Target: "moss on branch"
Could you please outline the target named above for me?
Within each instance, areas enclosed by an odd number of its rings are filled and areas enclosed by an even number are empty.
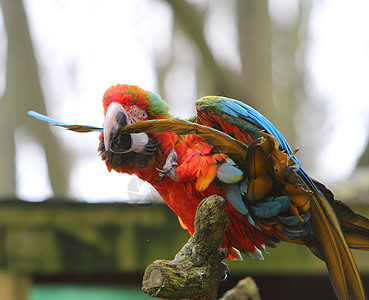
[[[203,200],[197,208],[195,223],[195,233],[178,253],[173,260],[156,260],[146,268],[143,280],[143,284],[142,288],[145,293],[153,297],[168,299],[215,299],[220,280],[224,277],[226,265],[222,263],[224,256],[218,251],[223,242],[224,233],[228,223],[228,219],[224,209],[225,205],[225,200],[219,196],[212,196]]]
[[[232,289],[225,293],[222,298],[219,299],[221,300],[261,300],[261,297],[259,293],[259,290],[254,280],[250,277],[246,277],[238,282],[236,286]]]

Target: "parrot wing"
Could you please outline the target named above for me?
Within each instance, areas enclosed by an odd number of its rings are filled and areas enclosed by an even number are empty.
[[[305,190],[310,192],[309,200],[310,204],[309,212],[311,216],[309,222],[312,228],[314,244],[319,252],[315,253],[326,262],[330,275],[331,281],[337,295],[341,299],[365,299],[365,293],[357,268],[356,264],[350,251],[343,233],[337,216],[331,204],[334,200],[330,202],[317,187],[301,166],[297,158],[292,155],[292,159],[298,167],[296,173],[300,184]],[[263,131],[273,136],[278,140],[280,149],[289,155],[293,154],[292,150],[285,139],[275,127],[263,116],[255,110],[247,105],[239,101],[223,97],[209,96],[200,99],[196,101],[197,115],[197,122],[220,129],[226,132],[240,128],[256,138],[260,136]],[[355,243],[357,240],[359,247],[367,247],[368,235],[362,234],[360,239],[356,236],[358,231],[354,231],[355,233],[350,233],[350,242]],[[347,216],[347,210],[342,209],[340,215]],[[351,219],[345,217],[349,224]],[[366,239],[361,238],[364,235]]]
[[[200,124],[226,131],[233,130],[237,128],[256,138],[260,137],[262,132],[266,132],[275,137],[279,142],[281,150],[286,150],[288,155],[293,152],[281,133],[274,127],[272,123],[256,110],[240,101],[224,97],[212,96],[208,96],[201,98],[196,101],[197,117],[194,121]]]
[[[99,132],[103,132],[103,128],[99,127],[84,125],[69,124],[55,120],[51,118],[41,114],[34,111],[28,111],[28,115],[29,115],[39,120],[47,122],[51,124],[52,125],[65,128],[72,131],[83,133],[88,132],[92,132],[96,131]]]
[[[345,238],[336,214],[331,201],[329,201],[303,169],[287,142],[278,130],[263,116],[254,109],[239,101],[223,97],[209,96],[196,101],[197,115],[189,120],[197,123],[175,119],[145,121],[129,125],[122,129],[122,133],[133,133],[144,132],[153,133],[174,132],[180,135],[193,134],[199,135],[208,143],[229,156],[249,178],[244,191],[248,199],[258,204],[250,206],[252,214],[260,218],[278,217],[279,225],[284,226],[284,233],[290,241],[302,239],[312,252],[326,262],[330,275],[331,281],[337,295],[341,299],[365,299],[365,292],[356,265]],[[357,231],[351,233],[347,230],[350,243],[359,245],[355,248],[366,249],[368,239],[363,238],[364,234],[357,236]],[[283,193],[272,200],[265,200],[266,195],[271,192],[270,173],[274,174],[274,179]],[[288,214],[285,210],[285,199],[282,195],[287,195],[292,199]],[[239,203],[238,194],[232,189],[231,194],[237,194],[235,202],[230,201],[235,208]],[[296,220],[304,225],[302,230],[295,231]],[[347,215],[347,209],[340,213],[350,224],[350,219]],[[284,212],[287,216],[279,215]]]
[[[248,146],[242,142],[224,133],[213,128],[183,120],[174,118],[168,119],[158,119],[134,123],[123,127],[121,134],[130,133],[138,133],[142,132],[151,133],[156,133],[158,134],[166,132],[173,132],[179,135],[195,134],[201,137],[209,144],[215,147],[220,151],[228,154],[228,156],[234,160],[240,167],[245,165]]]

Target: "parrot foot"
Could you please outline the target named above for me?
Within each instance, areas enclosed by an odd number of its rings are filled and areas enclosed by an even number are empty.
[[[226,281],[230,274],[229,268],[228,268],[227,264],[226,264],[222,262],[222,271],[221,269],[222,279],[221,277],[220,281]],[[228,256],[229,252],[228,248],[221,248],[218,250],[220,255],[222,259],[224,259]]]
[[[222,273],[223,277],[219,280],[222,282],[227,280],[230,274],[229,268],[228,268],[227,264],[226,264],[222,262]]]
[[[228,248],[220,248],[219,251],[219,253],[222,258],[223,259],[224,259],[228,256],[229,252]]]
[[[177,160],[177,154],[174,149],[170,151],[167,158],[162,170],[157,168],[155,169],[159,172],[160,178],[155,180],[159,182],[162,182],[165,178],[167,176],[173,180],[176,181],[178,180],[176,172],[176,170],[175,170],[178,165]]]

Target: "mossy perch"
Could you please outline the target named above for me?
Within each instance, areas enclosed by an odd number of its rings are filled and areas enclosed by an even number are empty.
[[[202,201],[197,208],[195,223],[195,233],[178,253],[173,260],[157,260],[147,267],[143,279],[143,284],[142,288],[145,293],[152,297],[167,299],[215,299],[220,280],[224,277],[226,265],[222,263],[224,256],[218,251],[223,242],[224,233],[228,223],[228,219],[224,209],[225,205],[225,200],[219,196],[210,196]]]
[[[225,293],[222,298],[219,299],[221,300],[261,300],[261,297],[259,293],[259,290],[254,280],[250,277],[246,277],[238,282],[236,286],[232,289]]]

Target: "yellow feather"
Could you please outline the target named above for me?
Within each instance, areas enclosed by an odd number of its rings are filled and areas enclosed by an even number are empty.
[[[247,192],[247,198],[251,201],[256,201],[261,199],[265,197],[270,191],[273,186],[273,182],[271,178],[267,175],[260,175],[259,177],[255,178],[249,182],[249,186]]]
[[[249,163],[248,168],[248,173],[250,177],[257,177],[266,173],[269,173],[271,169],[270,161],[268,159],[265,153],[263,148],[259,145],[253,145],[249,147],[248,159]]]
[[[220,151],[227,154],[241,169],[246,169],[246,155],[248,146],[242,142],[233,138],[226,134],[213,128],[178,119],[171,118],[169,119],[162,119],[152,120],[134,123],[126,126],[122,129],[121,133],[138,133],[142,132],[151,133],[156,133],[158,134],[166,132],[173,132],[179,135],[196,134],[202,138],[210,145],[216,148]]]
[[[206,190],[215,177],[217,172],[218,166],[217,164],[212,164],[214,165],[206,166],[206,172],[204,169],[203,171],[199,177],[197,178],[195,187],[197,191],[202,191]]]
[[[180,224],[183,229],[187,230],[189,228],[187,226],[182,220],[179,216],[177,216]]]
[[[365,293],[358,271],[356,264],[347,244],[337,218],[331,206],[328,202],[326,198],[301,177],[301,182],[307,190],[311,190],[315,193],[311,198],[311,204],[310,208],[311,216],[310,221],[315,237],[320,243],[322,253],[328,268],[332,284],[337,294],[340,299],[366,299]]]
[[[362,236],[360,232],[345,232],[344,230],[344,234],[347,244],[348,242],[349,247],[355,249],[364,250],[368,251],[369,249],[369,240],[367,236],[368,235],[363,234]]]

